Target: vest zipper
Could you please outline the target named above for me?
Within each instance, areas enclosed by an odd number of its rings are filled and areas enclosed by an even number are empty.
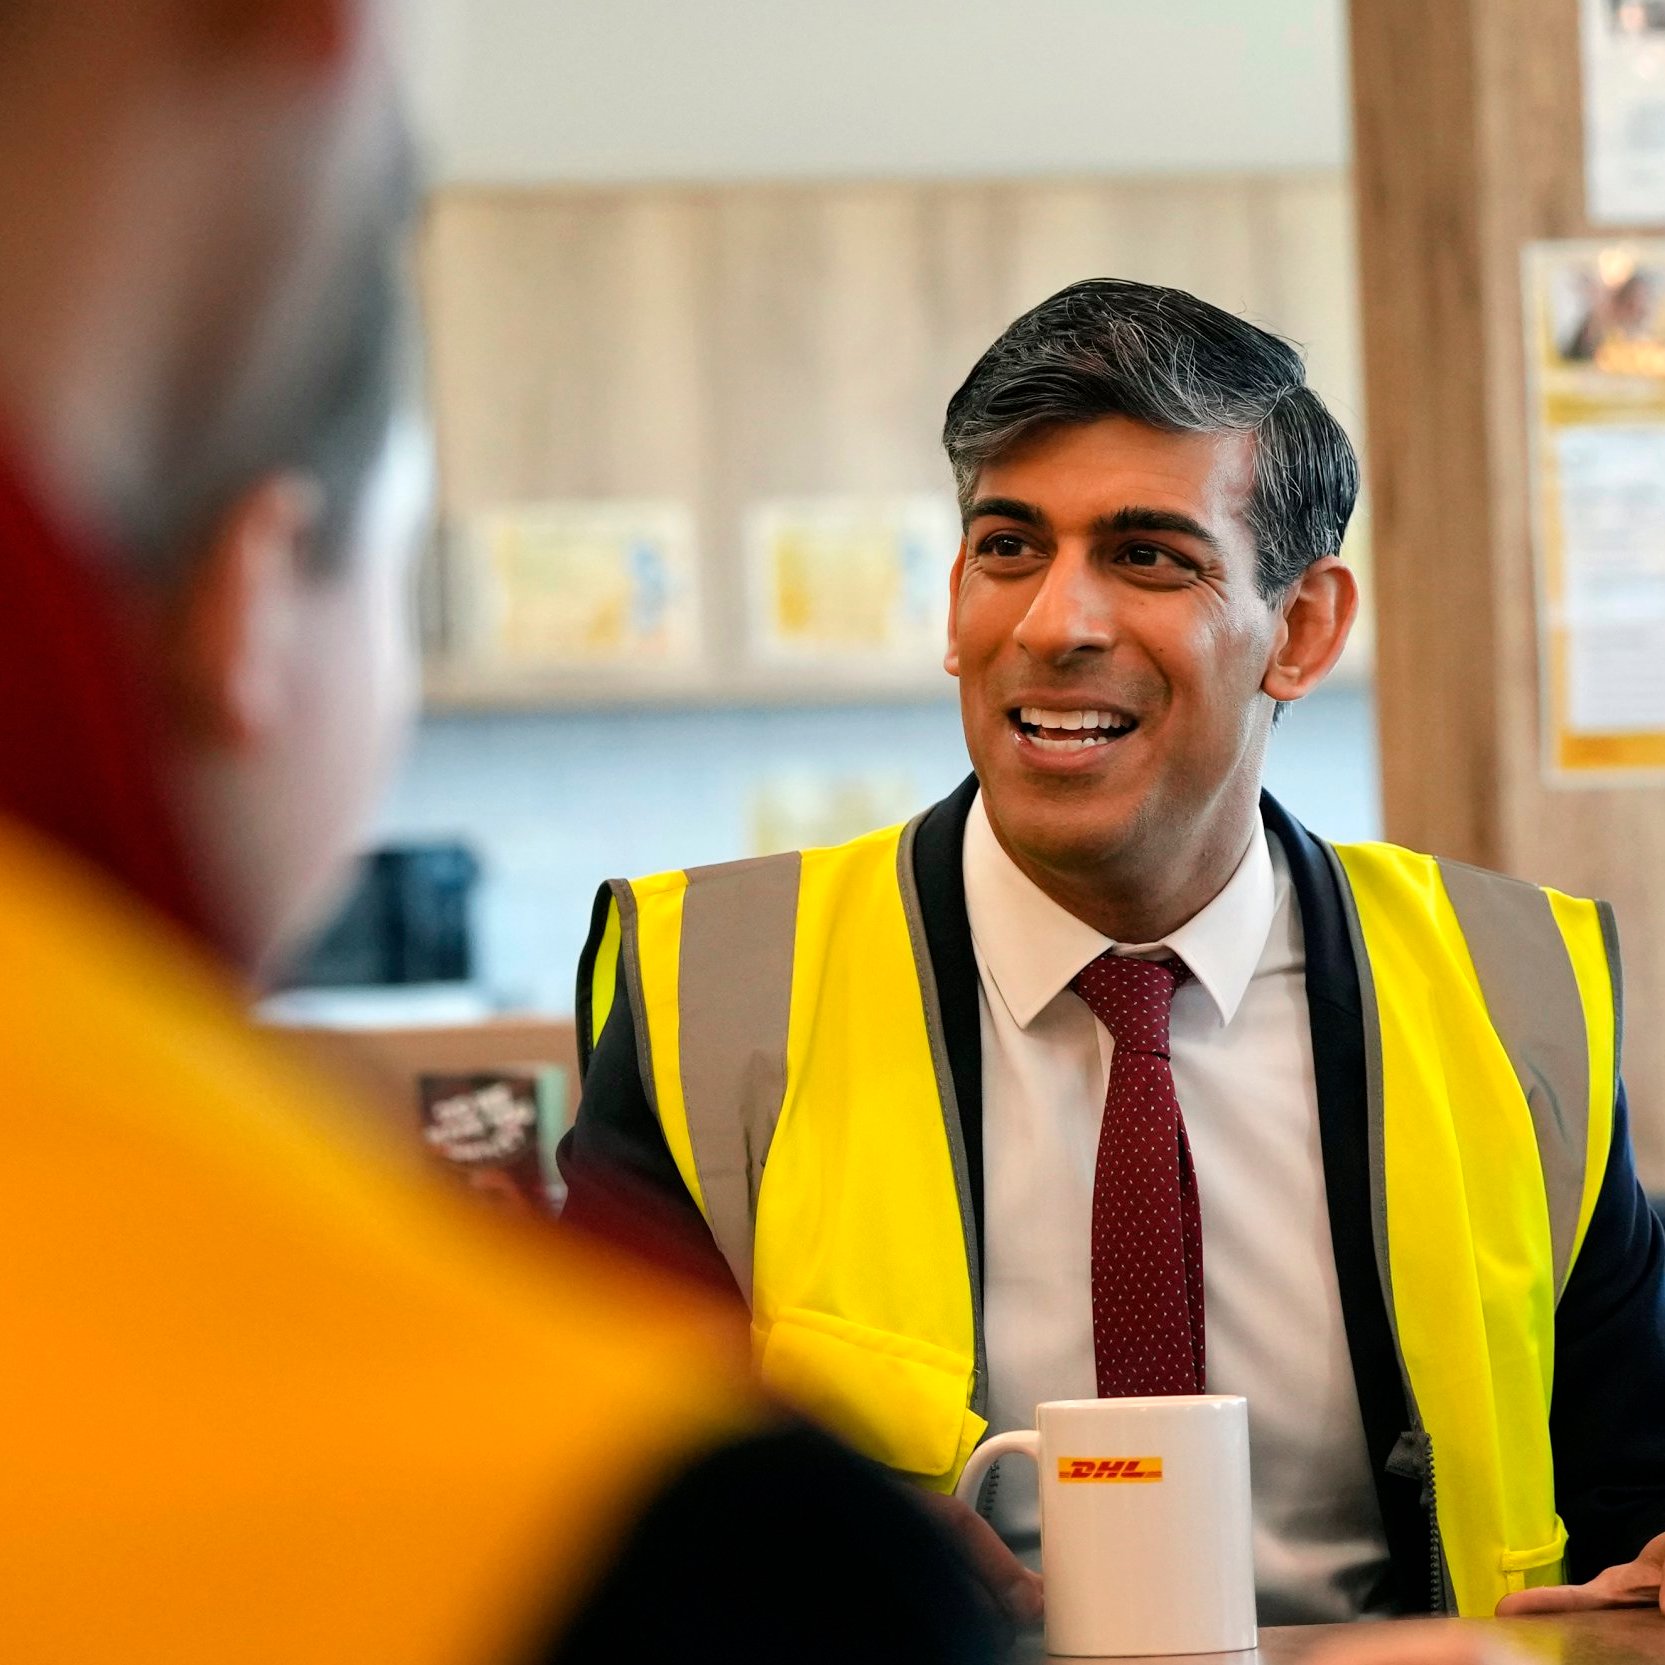
[[[1437,1511],[1437,1481],[1435,1455],[1432,1441],[1424,1435],[1426,1442],[1426,1504],[1429,1520],[1430,1566],[1430,1609],[1435,1614],[1448,1613],[1447,1577]]]
[[[1437,1474],[1433,1443],[1425,1429],[1418,1424],[1400,1436],[1385,1465],[1389,1473],[1421,1482],[1420,1502],[1428,1513],[1429,1553],[1429,1605],[1431,1613],[1443,1615],[1453,1611],[1450,1599],[1450,1584],[1437,1513]]]

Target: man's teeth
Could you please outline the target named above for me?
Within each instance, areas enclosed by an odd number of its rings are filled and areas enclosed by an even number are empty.
[[[1067,732],[1080,731],[1076,738],[1055,738],[1043,732],[1031,732],[1029,738],[1032,743],[1046,749],[1075,750],[1107,744],[1116,735],[1134,726],[1132,719],[1115,712],[1086,709],[1066,711],[1026,707],[1019,710],[1020,722],[1028,729],[1039,731]]]
[[[1026,725],[1049,729],[1073,730],[1092,729],[1118,730],[1132,725],[1131,718],[1112,711],[1080,710],[1054,710],[1045,708],[1025,707],[1020,710],[1020,721]]]

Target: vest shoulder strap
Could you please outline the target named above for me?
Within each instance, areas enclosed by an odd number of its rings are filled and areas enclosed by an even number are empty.
[[[815,863],[817,908],[836,907],[847,886],[868,886],[876,873],[899,890],[907,938],[895,944],[873,943],[875,966],[906,963],[908,984],[924,1001],[927,1035],[951,1145],[960,1137],[947,1058],[912,872],[914,821],[824,851],[792,852],[609,885],[598,905],[580,976],[581,1025],[592,1047],[621,982],[633,1006],[642,1079],[680,1170],[744,1296],[752,1296],[754,1239],[763,1172],[785,1102],[805,860]],[[955,1173],[967,1219],[963,1159],[956,1150]]]
[[[1356,935],[1361,890],[1380,907],[1439,916],[1440,892],[1455,920],[1494,1028],[1512,1067],[1530,1113],[1548,1201],[1556,1292],[1562,1291],[1583,1240],[1606,1167],[1617,1086],[1622,996],[1616,925],[1608,904],[1578,899],[1494,872],[1378,844],[1335,847],[1349,886]]]
[[[584,1058],[592,1052],[621,987],[632,1009],[642,1084],[686,1184],[748,1301],[752,1282],[752,1244],[759,1182],[783,1103],[801,855],[790,852],[630,881],[611,880],[599,897],[579,976],[579,1024]]]
[[[706,1220],[748,1303],[752,1296],[754,1231],[762,1172],[784,1104],[797,906],[803,858],[795,852],[689,870],[683,903],[678,968],[678,1043],[683,1113]]]

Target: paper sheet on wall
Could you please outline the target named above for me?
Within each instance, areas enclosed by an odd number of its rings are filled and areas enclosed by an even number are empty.
[[[1539,244],[1528,251],[1525,267],[1545,763],[1552,777],[1622,776],[1665,769],[1665,242],[1591,243]]]
[[[1568,639],[1566,722],[1575,735],[1665,732],[1665,427],[1588,424],[1564,427],[1554,435],[1565,568],[1563,610]]]
[[[569,501],[507,507],[475,517],[462,531],[454,608],[457,655],[475,662],[509,668],[677,667],[693,663],[701,651],[700,600],[693,516],[684,505],[651,502]]]
[[[880,769],[858,774],[827,775],[813,770],[770,773],[754,785],[749,800],[749,854],[760,855],[840,844],[877,828],[905,821],[919,808],[919,792],[911,773],[904,769]]]
[[[767,662],[815,661],[915,666],[924,674],[940,663],[945,644],[948,582],[961,531],[952,499],[921,495],[884,498],[832,497],[770,500],[757,504],[747,516],[745,530],[751,643],[756,656]]]
[[[1593,224],[1636,227],[1665,224],[1665,0],[1581,0],[1588,217]]]

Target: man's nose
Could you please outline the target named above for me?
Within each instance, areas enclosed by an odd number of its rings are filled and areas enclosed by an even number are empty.
[[[1078,652],[1107,650],[1113,643],[1115,624],[1111,588],[1096,571],[1087,553],[1061,550],[1055,554],[1014,633],[1018,646],[1041,662],[1056,663]]]

